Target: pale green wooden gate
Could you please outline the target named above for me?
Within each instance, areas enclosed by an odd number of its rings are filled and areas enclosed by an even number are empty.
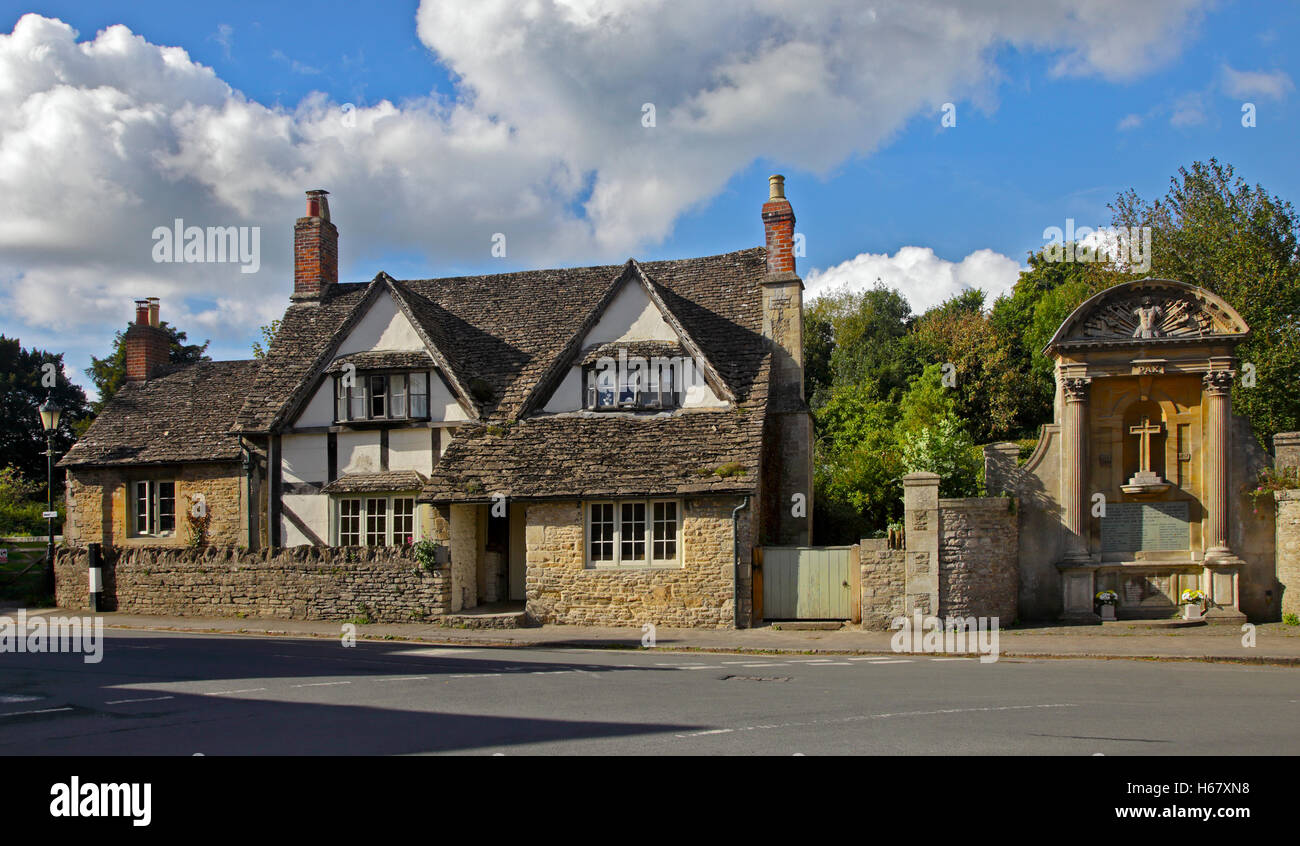
[[[852,585],[855,580],[851,578],[852,547],[765,547],[762,553],[762,617],[769,620],[846,620],[852,617]]]

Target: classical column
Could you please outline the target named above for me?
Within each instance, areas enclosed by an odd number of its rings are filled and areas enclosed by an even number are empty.
[[[1062,481],[1062,496],[1066,534],[1064,559],[1068,564],[1090,561],[1088,545],[1088,499],[1086,488],[1087,477],[1088,401],[1090,378],[1066,378],[1063,383],[1065,403],[1063,426],[1065,458],[1064,477]]]
[[[1232,556],[1228,540],[1229,467],[1230,449],[1230,393],[1234,377],[1233,371],[1215,370],[1206,373],[1203,378],[1203,392],[1207,406],[1207,426],[1204,454],[1205,479],[1203,489],[1207,520],[1204,542],[1207,561]]]

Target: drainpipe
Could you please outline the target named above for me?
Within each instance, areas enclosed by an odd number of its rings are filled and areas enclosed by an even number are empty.
[[[749,504],[749,496],[745,496],[741,504],[732,510],[733,536],[733,562],[734,566],[733,581],[733,605],[736,627],[739,628],[740,618],[740,551],[738,525],[739,515]]]

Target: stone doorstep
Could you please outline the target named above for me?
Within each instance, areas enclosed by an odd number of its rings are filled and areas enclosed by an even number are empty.
[[[834,631],[843,629],[845,624],[841,621],[783,621],[769,624],[773,630],[782,631]]]
[[[425,621],[433,625],[446,628],[475,629],[509,629],[532,628],[538,625],[528,617],[526,610],[490,613],[478,612],[456,613],[437,615]]]

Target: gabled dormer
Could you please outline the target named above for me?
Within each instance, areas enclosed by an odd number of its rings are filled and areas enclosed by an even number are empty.
[[[330,425],[363,428],[374,426],[447,422],[458,423],[475,419],[478,413],[447,360],[413,316],[400,285],[382,272],[371,284],[370,294],[358,305],[356,313],[340,329],[331,348],[318,364],[310,399],[286,418],[295,429]]]
[[[687,409],[728,408],[735,402],[735,397],[689,332],[666,304],[653,282],[634,260],[629,260],[595,309],[552,364],[525,405],[523,413],[560,414],[668,414]]]

